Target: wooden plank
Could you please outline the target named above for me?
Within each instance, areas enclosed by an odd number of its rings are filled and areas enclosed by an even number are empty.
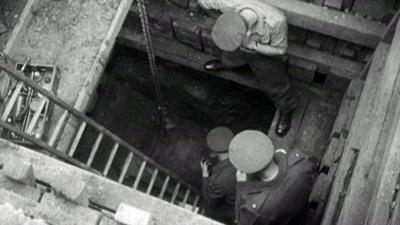
[[[331,54],[327,53],[314,49],[294,44],[290,44],[290,46],[287,51],[287,54],[290,56],[313,62],[321,67],[325,67],[329,68],[329,72],[336,76],[343,77],[352,80],[356,79],[360,79],[361,72],[363,68],[363,65],[350,60],[331,55]]]
[[[386,119],[384,129],[388,132],[382,132],[380,144],[377,150],[382,153],[382,158],[375,156],[377,162],[382,161],[382,163],[377,163],[375,167],[375,171],[371,171],[371,176],[377,176],[377,183],[368,212],[368,216],[365,225],[385,224],[392,219],[390,218],[393,216],[396,198],[400,185],[400,121],[400,94],[398,91],[394,91],[391,102],[391,108]],[[400,83],[398,79],[396,86]]]
[[[325,0],[324,5],[325,6],[333,9],[340,10],[342,9],[343,4],[343,0]]]
[[[327,68],[328,72],[334,74],[332,75],[343,77],[349,79],[360,79],[360,72],[362,71],[363,65],[357,62],[335,56],[327,52],[322,51],[291,42],[287,51],[287,53],[290,57],[302,59],[316,64],[320,67]],[[119,35],[126,41],[131,40],[140,44],[131,43],[135,45],[143,45],[142,35],[140,31],[131,26],[126,26]],[[153,33],[153,37],[158,36],[153,40],[155,48],[162,48],[164,52],[168,52],[172,50],[176,50],[181,48],[171,40],[165,42],[169,43],[163,43],[159,47],[158,41],[163,39],[160,33]],[[191,24],[186,26],[187,27],[196,27],[200,26],[198,20],[189,20],[186,18],[179,18],[180,20],[184,20],[185,22]],[[195,39],[198,35],[197,31],[192,31],[188,28],[186,28],[186,33],[191,33],[193,37],[190,39]],[[212,40],[204,40],[202,44],[212,42]],[[321,34],[313,34],[320,39]],[[200,49],[196,47],[192,50],[188,47],[188,51],[192,51],[195,49]],[[193,40],[192,42],[198,42],[198,40]],[[144,47],[139,47],[139,49],[143,49]],[[133,14],[138,12],[132,11]],[[208,27],[205,32],[210,29]],[[170,46],[178,46],[176,47],[168,47]],[[209,56],[205,56],[205,58],[209,58]],[[157,20],[157,17],[152,19]]]
[[[297,102],[299,103],[293,115],[291,127],[286,136],[282,137],[277,136],[275,131],[279,116],[278,110],[275,114],[273,121],[269,130],[268,135],[271,139],[274,145],[274,149],[284,149],[288,151],[292,150],[302,122],[308,103],[309,99],[309,95],[303,92],[296,90],[295,94]]]
[[[354,16],[346,13],[334,10],[322,8],[316,5],[300,1],[284,0],[263,0],[261,1],[280,8],[286,15],[289,23],[296,26],[331,36],[357,44],[373,48],[377,46],[385,29],[383,24],[363,18]]]
[[[371,74],[367,77],[366,86],[361,97],[359,106],[355,116],[356,125],[353,125],[351,130],[350,135],[355,137],[349,140],[349,147],[360,149],[360,154],[353,177],[349,186],[347,197],[344,203],[338,222],[346,223],[359,224],[365,220],[368,208],[358,206],[368,206],[370,203],[377,177],[369,175],[375,171],[374,165],[379,165],[382,152],[379,148],[379,139],[384,127],[384,121],[388,112],[390,101],[393,91],[397,89],[395,85],[400,69],[400,27],[398,24],[393,42],[388,53],[386,62],[383,68],[375,74]],[[376,82],[375,76],[381,77]],[[382,45],[387,46],[387,44],[382,43]],[[373,87],[368,88],[369,85]]]
[[[365,186],[365,171],[368,167],[361,168],[358,163],[363,162],[367,162],[371,163],[372,158],[371,153],[377,143],[379,136],[379,131],[382,125],[388,102],[387,93],[391,93],[394,81],[393,77],[381,75],[386,62],[386,55],[390,47],[386,44],[380,44],[375,52],[373,61],[361,96],[359,105],[357,109],[343,155],[341,161],[336,179],[331,194],[330,203],[327,204],[330,211],[325,212],[326,215],[334,215],[340,218],[329,218],[329,216],[324,217],[326,219],[323,224],[330,224],[333,222],[328,220],[337,219],[339,224],[345,222],[351,224],[360,224],[358,220],[362,220],[364,208],[359,206],[364,205],[360,201],[369,201],[367,196],[360,197],[366,193],[369,187]],[[349,165],[354,154],[354,149],[360,150],[360,156],[352,179],[349,184],[344,185]],[[340,204],[339,197],[342,192],[348,192],[345,200]],[[359,186],[355,183],[362,182]],[[358,197],[364,198],[362,200]]]
[[[203,67],[204,63],[215,58],[214,56],[198,51],[179,43],[163,38],[153,36],[153,43],[155,54],[160,57],[165,59],[206,73],[214,76],[235,82],[242,85],[262,91],[263,89],[257,80],[252,74],[246,73],[241,73],[230,71],[215,72],[205,71]],[[140,31],[126,27],[124,27],[121,31],[118,42],[122,44],[142,51],[145,51],[144,41]],[[331,93],[312,87],[301,82],[292,82],[293,85],[313,92],[322,97],[328,97]],[[338,73],[342,75],[343,69],[336,68]],[[301,51],[296,49],[296,54],[301,55]]]
[[[335,116],[336,117],[338,108],[337,106],[326,102],[321,100],[314,96],[312,96],[309,101],[306,111],[305,111],[303,120],[297,136],[295,141],[294,148],[298,149],[303,152],[310,156],[313,156],[321,159],[329,143],[331,129],[333,126]]]
[[[394,16],[391,21],[388,25],[383,36],[382,40],[383,42],[391,44],[393,39],[396,28],[396,26],[398,22],[400,15],[400,10],[398,10],[396,14]]]
[[[347,141],[345,148],[345,150],[339,164],[338,170],[332,188],[328,202],[321,225],[333,225],[337,219],[338,214],[341,209],[339,204],[340,202],[340,196],[344,195],[347,191],[345,183],[345,179],[354,157],[354,151],[349,148],[349,144]],[[374,85],[379,81],[381,77],[379,73],[384,66],[386,59],[386,55],[389,49],[388,45],[381,44],[378,47],[374,55],[372,63],[369,71],[368,82],[364,87],[363,94],[366,95],[366,93],[373,94]],[[365,108],[368,104],[364,103],[362,107],[359,106],[356,111],[356,115],[361,113],[366,110]],[[360,123],[359,117],[356,122],[354,117],[353,123]],[[358,125],[353,125],[351,129],[354,130],[356,126],[359,130]],[[353,133],[349,138],[356,138]],[[367,100],[366,96],[363,97],[363,102]]]
[[[353,120],[356,109],[358,105],[359,101],[364,85],[364,83],[360,81],[352,81],[349,86],[344,95],[342,101],[331,133],[331,137],[336,133],[343,133],[348,134]]]

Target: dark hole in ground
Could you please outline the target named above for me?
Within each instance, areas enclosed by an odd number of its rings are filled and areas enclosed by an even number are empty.
[[[160,148],[160,133],[157,125],[156,106],[153,86],[146,55],[140,52],[117,47],[113,58],[108,65],[104,78],[98,90],[98,98],[90,111],[89,116],[142,152],[173,172],[187,182],[199,188],[201,183],[201,173],[199,163],[202,157],[209,154],[205,138],[208,131],[217,126],[229,126],[235,134],[245,129],[256,129],[267,133],[273,118],[275,109],[269,99],[262,93],[236,84],[228,81],[213,77],[167,62],[158,60],[159,70],[164,98],[168,111],[168,135],[169,145],[164,148]],[[104,140],[93,162],[93,166],[100,171],[103,171],[113,146],[112,140]],[[75,156],[83,160],[88,160],[90,150],[97,137],[95,133],[89,130],[84,135]],[[129,151],[119,149],[110,170],[109,176],[117,181]],[[124,183],[130,186],[134,184],[134,179],[141,164],[133,159]],[[146,171],[143,177],[144,181],[138,188],[144,190],[151,177],[151,171]],[[160,183],[164,178],[160,175]]]
[[[327,77],[327,75],[325,74],[320,73],[316,73],[313,79],[313,83],[314,83],[318,84],[323,85]]]

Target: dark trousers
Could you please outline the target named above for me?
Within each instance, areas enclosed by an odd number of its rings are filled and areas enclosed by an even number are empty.
[[[286,113],[291,111],[296,107],[296,103],[289,81],[287,74],[285,72],[284,65],[281,57],[268,56],[260,54],[241,51],[237,51],[233,52],[224,52],[222,55],[221,60],[226,67],[233,68],[241,67],[248,64],[265,91],[273,101],[277,109]]]

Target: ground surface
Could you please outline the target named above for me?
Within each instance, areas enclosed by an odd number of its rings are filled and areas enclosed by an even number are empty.
[[[99,89],[100,93],[97,104],[90,114],[92,118],[131,144],[156,160],[166,167],[178,174],[192,184],[199,185],[200,170],[199,162],[202,157],[208,155],[209,151],[206,145],[206,133],[215,126],[228,126],[236,133],[245,129],[257,129],[267,133],[274,115],[275,109],[267,97],[257,91],[253,91],[226,81],[210,77],[190,70],[177,67],[169,68],[160,65],[160,73],[162,80],[164,97],[168,110],[168,147],[160,147],[160,135],[158,129],[155,111],[156,106],[153,96],[153,89],[150,74],[147,69],[147,60],[143,53],[123,50],[117,52],[116,58],[110,63],[104,86]],[[84,158],[88,157],[87,150],[96,138],[87,133],[78,153]],[[104,165],[104,159],[98,159],[97,164]],[[114,165],[122,166],[123,161]]]
[[[12,50],[11,55],[20,59],[28,56],[32,58],[32,62],[48,64],[54,64],[59,68],[60,80],[58,91],[59,96],[71,104],[73,104],[80,89],[82,84],[86,80],[101,44],[109,28],[109,25],[114,17],[117,8],[119,4],[119,0],[111,1],[99,1],[95,0],[85,1],[62,1],[44,0],[34,5],[32,9],[34,15],[21,39]]]
[[[27,0],[2,0],[0,4],[0,51],[3,50],[3,49],[7,42],[9,37],[12,32],[15,25],[16,25],[25,5]]]

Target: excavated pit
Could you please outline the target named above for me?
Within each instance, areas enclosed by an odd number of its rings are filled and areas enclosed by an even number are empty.
[[[236,84],[228,81],[206,75],[177,65],[166,61],[157,60],[164,99],[168,114],[167,133],[168,144],[164,147],[161,143],[162,138],[158,123],[153,83],[148,67],[147,57],[144,53],[120,47],[117,47],[113,57],[108,66],[103,79],[97,91],[97,98],[87,114],[108,129],[189,183],[200,188],[201,180],[200,159],[210,154],[206,144],[206,135],[209,130],[218,126],[226,126],[232,129],[234,133],[247,129],[256,129],[267,133],[274,115],[275,108],[271,101],[262,93]],[[87,159],[92,145],[97,135],[89,130],[84,135],[76,154],[79,159]],[[103,144],[94,162],[94,167],[102,172],[108,156],[104,150],[112,148],[111,143],[103,139]],[[123,167],[125,157],[122,153],[117,155],[110,172],[110,177],[116,176]],[[127,174],[133,174],[123,181],[128,184],[133,183],[137,170],[137,166],[131,166]]]

